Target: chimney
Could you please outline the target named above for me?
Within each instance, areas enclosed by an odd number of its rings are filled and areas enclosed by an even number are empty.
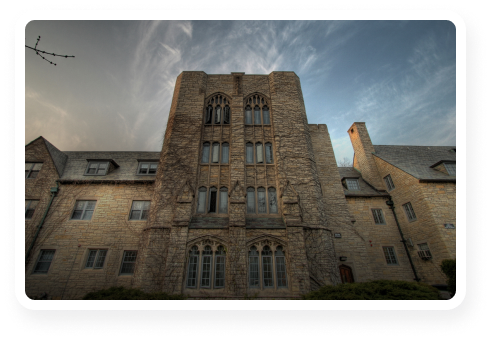
[[[373,146],[365,124],[364,122],[354,122],[348,131],[354,151],[356,160],[356,164],[354,164],[361,173],[364,180],[379,190],[385,190],[385,186],[383,184],[373,157],[375,150]]]

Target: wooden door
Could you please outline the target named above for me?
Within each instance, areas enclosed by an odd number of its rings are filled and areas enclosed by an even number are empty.
[[[354,281],[352,270],[349,266],[344,265],[340,265],[340,271],[342,282],[343,283],[353,283]]]

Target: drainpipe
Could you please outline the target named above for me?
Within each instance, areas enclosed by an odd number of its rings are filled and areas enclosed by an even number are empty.
[[[418,282],[422,280],[418,277],[418,276],[407,246],[406,242],[407,242],[405,238],[404,237],[403,233],[397,218],[394,206],[394,202],[392,201],[391,196],[387,202],[386,200],[386,203],[392,211],[401,237],[401,242],[403,242],[406,253],[413,271],[415,277],[414,280]]]
[[[32,242],[26,254],[25,259],[25,263],[27,264],[30,253],[33,247],[41,229],[46,217],[51,205],[54,198],[55,197],[58,190],[59,183],[57,181],[56,186],[57,187],[52,187],[50,190],[51,194],[51,198],[46,209],[41,221],[37,228],[37,229]]]

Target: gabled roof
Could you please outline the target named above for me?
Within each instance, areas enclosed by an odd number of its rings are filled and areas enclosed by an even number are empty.
[[[377,196],[379,197],[384,196],[388,196],[388,193],[378,191],[363,180],[361,173],[356,170],[355,168],[351,167],[338,167],[339,174],[341,179],[348,178],[358,178],[358,182],[359,184],[360,190],[348,190],[343,186],[345,196],[353,196],[368,197]]]
[[[60,177],[62,176],[68,157],[65,153],[62,152],[58,149],[52,144],[44,138],[45,137],[40,136],[26,145],[26,147],[38,140],[42,139],[45,144],[48,151],[54,164],[56,169],[59,176]]]
[[[441,161],[456,161],[456,157],[455,146],[406,146],[384,145],[374,145],[375,152],[374,155],[420,180],[447,180],[451,179],[455,180],[455,176],[450,176],[432,168],[433,165]]]

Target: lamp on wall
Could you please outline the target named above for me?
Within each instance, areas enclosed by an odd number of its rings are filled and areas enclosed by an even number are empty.
[[[341,261],[346,261],[347,259],[347,257],[346,256],[342,256],[338,259]]]

